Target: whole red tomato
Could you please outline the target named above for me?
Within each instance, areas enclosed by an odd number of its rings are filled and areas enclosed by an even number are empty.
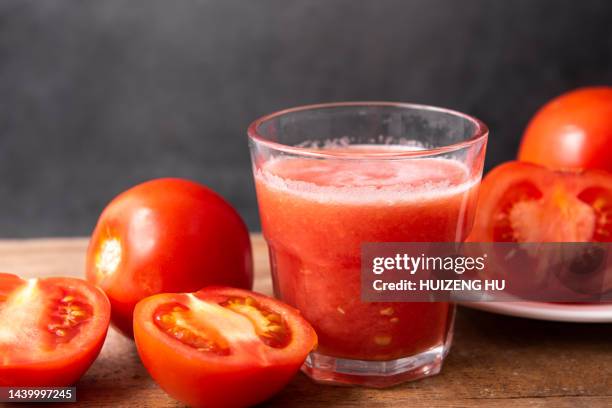
[[[572,168],[600,169],[612,172],[612,87],[595,87],[581,88],[562,95],[552,100],[542,107],[532,119],[524,133],[518,156],[518,160],[540,164],[555,169]]]
[[[317,346],[317,336],[313,329],[297,310],[275,299],[252,292],[233,288],[211,287],[194,293],[173,293],[154,295],[139,302],[134,312],[134,332],[137,349],[143,363],[153,378],[168,394],[190,406],[199,407],[242,407],[254,405],[267,399],[284,387],[299,369],[309,352]]]
[[[250,289],[253,282],[253,270],[250,240],[247,228],[236,211],[215,192],[197,183],[185,180],[168,178],[154,180],[135,186],[116,197],[104,210],[93,233],[87,253],[86,274],[88,280],[100,286],[109,297],[112,307],[112,323],[126,335],[132,336],[132,315],[136,303],[147,296],[164,292],[192,292],[209,285],[222,285]]]

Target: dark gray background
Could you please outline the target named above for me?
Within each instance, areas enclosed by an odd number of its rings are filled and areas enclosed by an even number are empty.
[[[232,202],[253,230],[259,228],[244,129],[252,119],[277,109],[307,103],[346,100],[385,100],[418,102],[455,108],[482,118],[491,128],[487,168],[514,157],[522,130],[530,116],[546,100],[573,87],[591,84],[612,84],[612,1],[471,0],[367,1],[345,0],[267,1],[105,0],[41,1],[0,1],[0,236],[9,237],[89,234],[101,209],[114,195],[138,182],[160,176],[188,177],[207,184]]]

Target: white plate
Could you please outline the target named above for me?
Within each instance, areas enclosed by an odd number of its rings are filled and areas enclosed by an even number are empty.
[[[484,311],[500,314],[512,316],[543,320],[570,322],[599,323],[608,323],[612,322],[612,304],[594,304],[590,305],[572,304],[561,304],[538,302],[525,302],[467,302],[459,303],[463,306]]]

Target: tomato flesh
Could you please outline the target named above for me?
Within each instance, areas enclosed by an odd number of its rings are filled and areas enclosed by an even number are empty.
[[[248,318],[254,326],[257,334],[262,341],[269,346],[275,348],[283,348],[290,342],[291,338],[290,332],[288,327],[281,315],[262,305],[250,296],[245,297],[233,297],[222,303],[221,305]]]
[[[107,298],[101,291],[85,281],[72,278],[53,278],[22,280],[13,275],[0,274],[0,373],[0,385],[11,386],[63,386],[72,384],[87,370],[101,349],[107,330],[110,318],[110,305]]]
[[[579,199],[590,206],[593,210],[596,221],[594,226],[593,237],[593,241],[604,242],[608,242],[612,241],[612,191],[599,187],[590,187],[581,192],[578,196]]]
[[[154,295],[139,302],[134,313],[134,332],[137,349],[145,366],[157,383],[173,397],[191,406],[228,407],[252,405],[265,400],[282,388],[298,370],[309,352],[316,346],[317,340],[314,330],[301,316],[297,310],[269,297],[240,289],[211,287],[195,293]],[[179,380],[174,373],[182,373]]]
[[[509,162],[498,167],[489,173],[482,182],[476,219],[470,239],[474,241],[492,242],[612,242],[612,175],[601,171],[588,171],[574,172],[552,171],[540,166],[522,162]]]
[[[219,355],[228,355],[230,350],[226,340],[212,327],[208,327],[197,319],[197,316],[187,307],[179,303],[171,303],[159,307],[155,313],[154,318],[156,324],[162,331],[176,339],[182,343],[195,349],[200,352],[207,352]]]
[[[507,194],[502,197],[499,206],[499,213],[494,217],[493,237],[495,241],[515,241],[519,238],[515,234],[518,218],[516,208],[517,203],[526,204],[542,199],[542,192],[532,183],[528,181],[521,181],[512,185],[508,190]]]

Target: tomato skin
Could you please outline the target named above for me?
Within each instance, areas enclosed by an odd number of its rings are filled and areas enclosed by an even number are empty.
[[[37,279],[37,290],[33,296],[46,298],[53,288],[75,288],[84,295],[84,299],[91,305],[93,311],[91,319],[78,335],[67,344],[62,345],[62,349],[43,354],[39,357],[31,357],[37,354],[36,348],[29,353],[27,348],[37,346],[33,344],[19,344],[20,350],[9,344],[4,344],[0,340],[0,353],[12,357],[16,354],[21,354],[21,361],[0,364],[0,386],[15,387],[34,387],[67,386],[74,384],[87,371],[98,355],[104,343],[110,321],[110,303],[103,291],[82,279],[53,277],[51,278]],[[0,273],[0,294],[5,300],[14,291],[24,287],[28,283],[15,275]],[[38,318],[42,327],[34,328],[28,326],[28,330],[44,331],[48,316],[43,315]],[[2,321],[6,316],[2,317],[2,304],[0,301],[0,324],[4,327],[14,324],[10,321]],[[30,333],[30,338],[35,337]]]
[[[586,242],[593,241],[608,242],[612,241],[612,174],[598,170],[576,171],[556,171],[534,164],[515,161],[499,165],[487,174],[481,183],[474,226],[468,240],[475,242],[501,242],[505,241],[528,242]]]
[[[274,299],[252,292],[232,288],[210,287],[193,294],[198,298],[218,304],[224,299],[232,296],[251,297],[270,309],[281,314],[286,320],[292,332],[292,341],[280,350],[260,344],[237,346],[231,339],[231,333],[224,333],[229,339],[232,350],[231,354],[221,356],[202,353],[181,343],[160,330],[153,322],[152,316],[160,305],[176,302],[185,303],[186,294],[160,294],[145,299],[138,303],[134,315],[134,332],[137,349],[143,363],[155,381],[172,397],[191,406],[200,407],[243,407],[253,405],[268,399],[286,385],[299,369],[308,354],[316,345],[317,339],[313,329],[301,316],[297,310]],[[204,314],[200,319],[207,320]]]
[[[7,367],[0,367],[0,386],[13,387],[61,387],[73,385],[81,378],[93,363],[99,354],[104,343],[106,335],[106,330],[100,338],[88,348],[74,357],[69,361],[43,362],[39,363],[23,364]],[[110,305],[109,307],[109,318],[110,316]]]
[[[594,87],[580,88],[566,93],[552,100],[543,106],[531,120],[523,136],[518,156],[519,160],[538,164],[557,169],[573,168],[598,169],[612,172],[612,113],[612,87]]]
[[[120,194],[103,211],[92,235],[87,254],[86,275],[88,280],[97,284],[107,293],[112,305],[112,323],[128,337],[132,337],[132,318],[134,307],[138,301],[153,294],[167,292],[192,292],[208,285],[223,285],[251,289],[253,282],[253,269],[250,239],[246,226],[238,214],[229,204],[213,191],[197,183],[181,179],[166,178],[154,180],[140,184]],[[110,256],[110,265],[106,271],[99,266],[109,242],[119,248],[120,256]]]

